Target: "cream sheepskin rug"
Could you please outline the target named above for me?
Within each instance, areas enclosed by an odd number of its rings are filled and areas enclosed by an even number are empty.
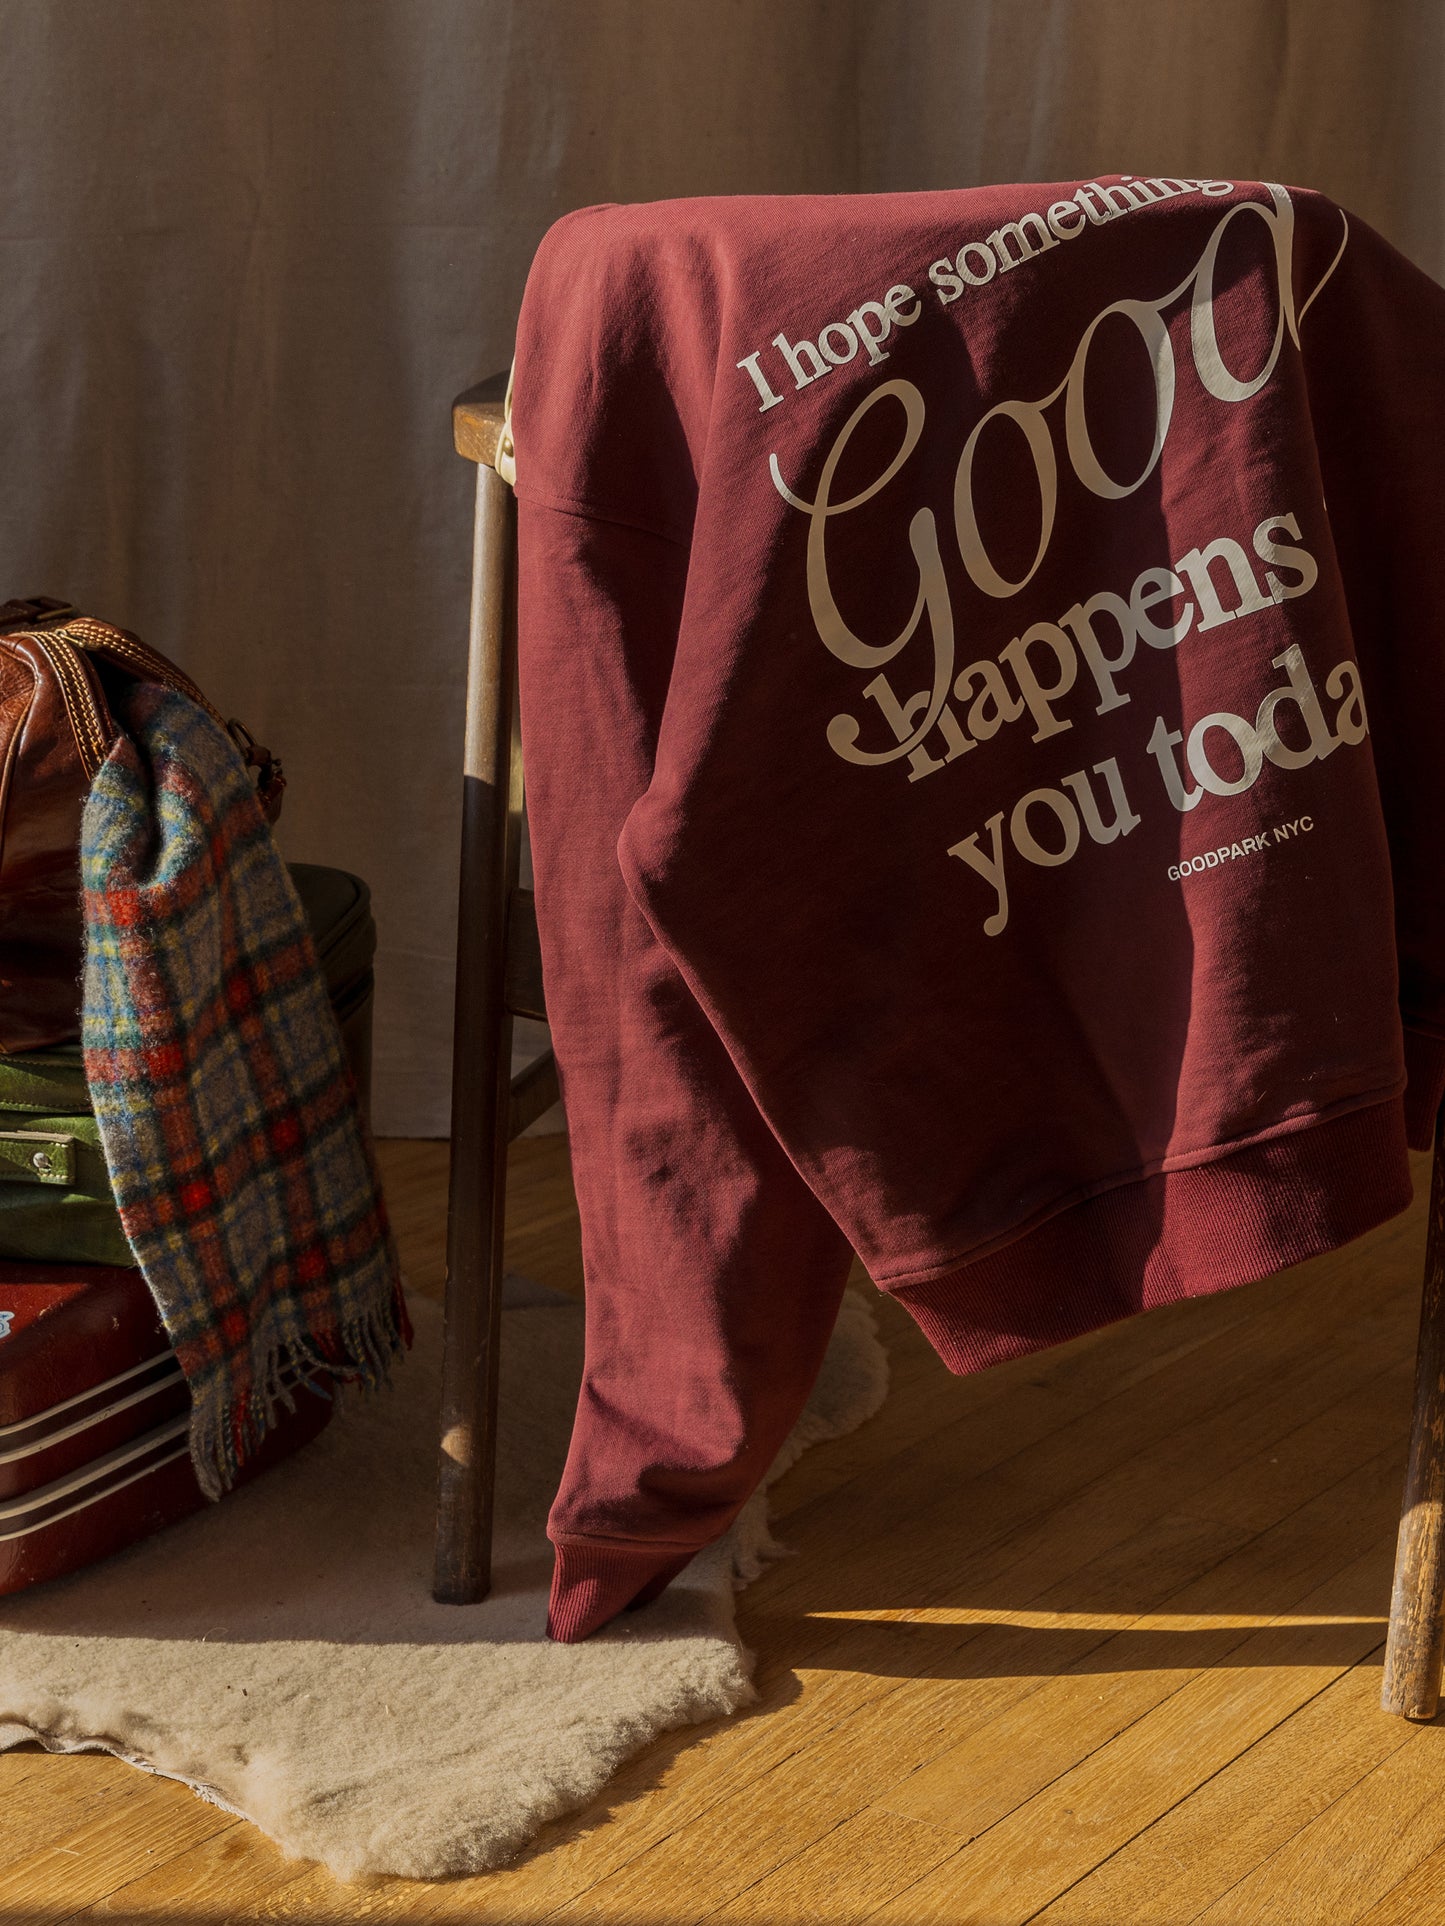
[[[551,1561],[543,1523],[562,1468],[582,1358],[581,1308],[531,1285],[504,1318],[503,1417],[494,1595],[476,1607],[437,1606],[430,1595],[441,1318],[430,1302],[413,1302],[418,1342],[387,1393],[349,1401],[318,1441],[250,1487],[106,1563],[0,1602],[0,1749],[36,1739],[52,1750],[99,1749],[176,1780],[255,1823],[287,1853],[321,1862],[342,1879],[383,1874],[428,1878],[488,1870],[515,1854],[545,1821],[585,1805],[623,1761],[664,1729],[723,1716],[752,1699],[748,1658],[736,1636],[733,1588],[758,1572],[772,1547],[760,1493],[723,1544],[701,1555],[656,1603],[575,1647],[549,1645],[542,1633]],[[815,1442],[850,1431],[879,1407],[887,1368],[867,1303],[849,1292],[814,1397],[772,1476]]]

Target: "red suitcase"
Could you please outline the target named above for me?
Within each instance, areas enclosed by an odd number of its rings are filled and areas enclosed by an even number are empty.
[[[141,1272],[135,1268],[0,1261],[0,1596],[78,1569],[202,1507],[205,1503],[191,1468],[188,1444],[190,1395]],[[237,1482],[245,1482],[316,1436],[332,1415],[331,1386],[324,1373],[305,1378],[293,1377],[294,1412],[285,1413]]]

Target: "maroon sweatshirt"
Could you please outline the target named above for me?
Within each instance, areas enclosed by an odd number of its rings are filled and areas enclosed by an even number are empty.
[[[1132,178],[867,197],[753,197],[592,208],[558,222],[537,254],[520,321],[515,383],[522,728],[548,1006],[566,1103],[587,1273],[587,1362],[571,1452],[554,1511],[553,1636],[574,1640],[662,1585],[730,1523],[801,1411],[855,1251],[956,1372],[972,1371],[1158,1304],[1238,1285],[1357,1236],[1409,1202],[1406,1145],[1428,1146],[1445,1084],[1445,626],[1442,622],[1445,292],[1321,195],[1265,183]]]

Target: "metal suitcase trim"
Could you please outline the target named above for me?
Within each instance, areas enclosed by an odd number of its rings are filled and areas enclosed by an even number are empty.
[[[189,1414],[177,1418],[119,1446],[74,1471],[0,1505],[0,1545],[27,1536],[106,1499],[155,1470],[189,1454]],[[310,1387],[320,1373],[285,1372],[280,1382],[289,1392]],[[159,1456],[153,1455],[177,1440],[176,1448]],[[63,1502],[74,1495],[76,1502],[68,1505]],[[50,1511],[57,1504],[64,1508]]]
[[[189,1417],[182,1417],[147,1433],[48,1485],[41,1486],[0,1508],[0,1544],[23,1537],[106,1498],[156,1468],[188,1453]],[[77,1496],[77,1502],[39,1518],[30,1514],[45,1513],[71,1496]],[[152,1455],[179,1438],[181,1442],[161,1459]],[[130,1466],[136,1466],[127,1476],[115,1476]],[[148,1460],[137,1466],[137,1459]]]
[[[0,1426],[0,1464],[10,1463],[36,1449],[68,1437],[171,1384],[182,1369],[173,1351],[159,1351],[137,1364],[10,1425]],[[68,1424],[63,1423],[65,1414],[130,1384],[161,1366],[167,1367],[152,1382]]]
[[[174,1353],[158,1353],[143,1363],[27,1419],[0,1428],[0,1467],[31,1457],[100,1424],[106,1420],[173,1387],[183,1374]],[[156,1373],[137,1388],[66,1423],[54,1421],[76,1406],[85,1405],[147,1372]]]

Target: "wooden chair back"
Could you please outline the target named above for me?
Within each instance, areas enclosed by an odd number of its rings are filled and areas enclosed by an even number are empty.
[[[459,396],[453,410],[455,448],[478,467],[465,719],[461,854],[455,1007],[439,1490],[434,1595],[440,1602],[473,1603],[489,1592],[508,1144],[559,1099],[556,1065],[550,1049],[513,1079],[511,1068],[513,1017],[546,1020],[533,895],[518,885],[524,783],[516,689],[516,507],[511,488],[496,469],[504,434],[505,376]]]

